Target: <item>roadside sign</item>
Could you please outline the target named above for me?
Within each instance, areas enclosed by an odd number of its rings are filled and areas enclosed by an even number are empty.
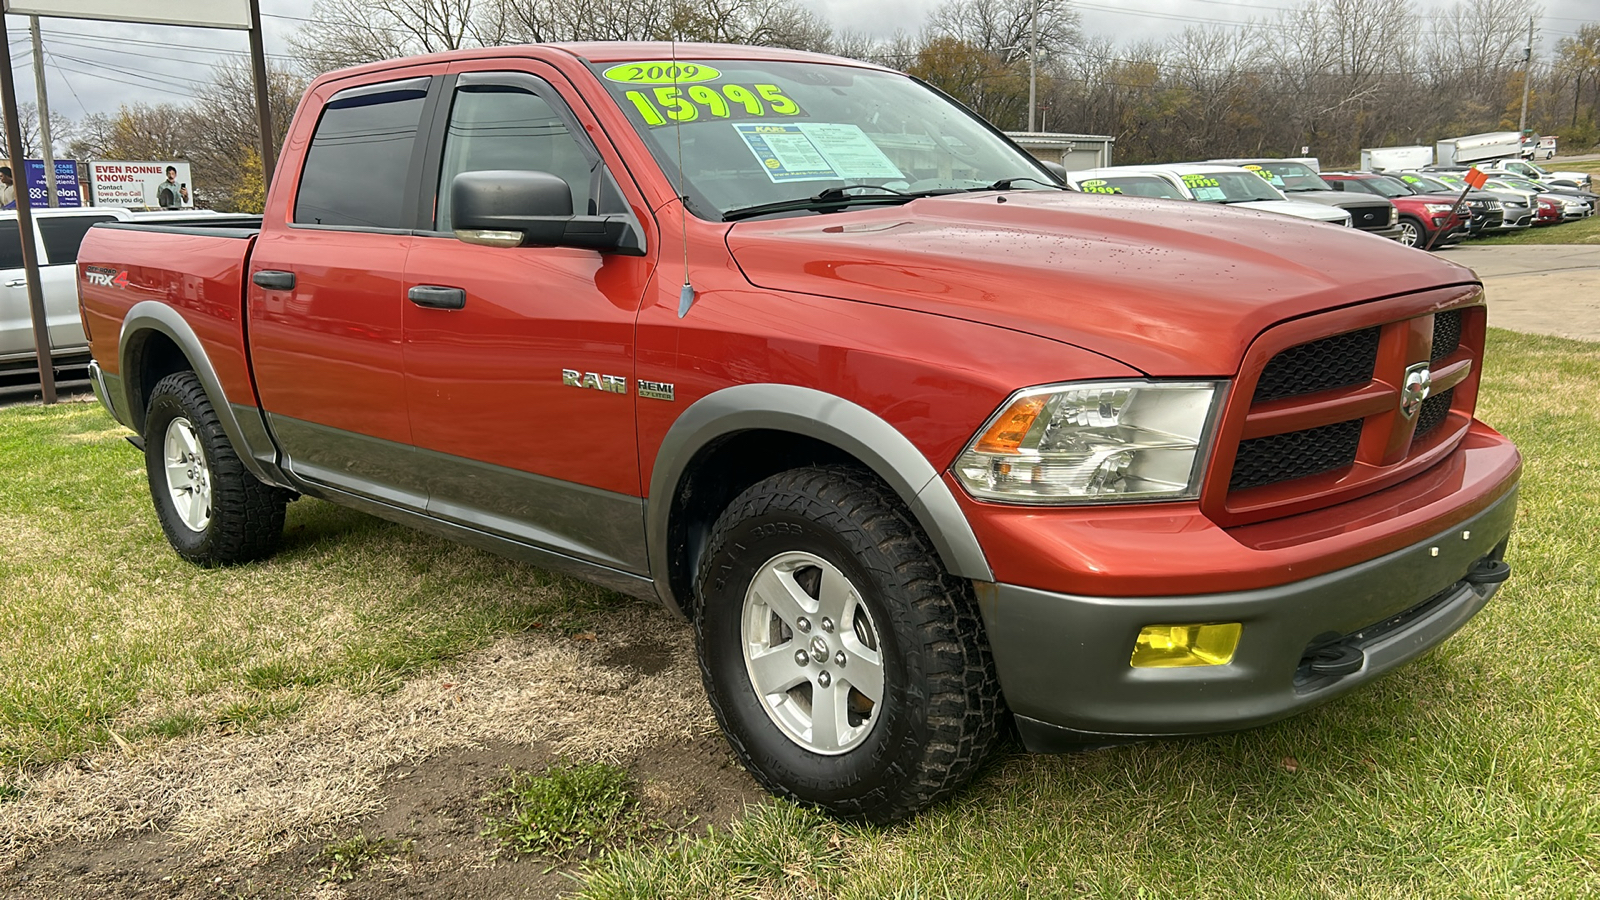
[[[76,162],[72,160],[55,160],[56,188],[58,206],[64,208],[84,206]],[[47,180],[43,160],[27,159],[24,164],[30,207],[35,208],[49,208]]]
[[[133,209],[194,208],[193,187],[190,175],[190,164],[186,161],[135,161],[95,160],[89,162],[91,191],[94,205],[122,207]]]
[[[220,28],[248,29],[252,26],[248,0],[4,0],[5,11],[16,14]]]

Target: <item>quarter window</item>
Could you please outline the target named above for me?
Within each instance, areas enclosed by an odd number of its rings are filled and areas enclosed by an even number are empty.
[[[391,85],[353,89],[336,95],[325,107],[308,151],[295,204],[294,222],[300,224],[389,229],[414,228],[406,213],[411,196],[409,172],[426,93],[428,79],[413,79]]]
[[[0,220],[0,269],[9,269],[22,268],[24,264],[22,258],[20,243],[18,222],[15,218],[8,220]]]

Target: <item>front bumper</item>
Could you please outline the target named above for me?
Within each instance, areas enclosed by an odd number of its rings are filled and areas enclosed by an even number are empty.
[[[1374,679],[1433,648],[1459,629],[1488,602],[1497,585],[1468,583],[1464,577],[1481,559],[1499,560],[1512,527],[1517,494],[1514,487],[1479,513],[1428,539],[1368,561],[1286,585],[1231,593],[1157,597],[1104,597],[1076,596],[1003,584],[979,586],[980,604],[1005,694],[1029,750],[1052,752],[1154,737],[1208,733],[1257,726],[1317,705]],[[1129,661],[1138,631],[1147,625],[1236,621],[1244,625],[1236,654],[1228,665],[1187,668],[1132,668]],[[1363,658],[1358,670],[1334,678],[1309,673],[1307,652],[1335,640],[1358,648]]]
[[[1398,222],[1391,224],[1376,228],[1361,228],[1355,229],[1363,232],[1392,240],[1399,240],[1402,232]]]

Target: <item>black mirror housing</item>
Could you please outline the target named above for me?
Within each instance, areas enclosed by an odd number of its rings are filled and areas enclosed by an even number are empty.
[[[1058,183],[1065,185],[1067,184],[1067,171],[1063,165],[1059,163],[1047,160],[1042,160],[1041,163],[1055,178]]]
[[[483,170],[459,173],[450,183],[453,227],[462,240],[498,246],[576,247],[641,256],[644,252],[638,231],[629,215],[583,216],[573,215],[572,188],[562,179],[550,173],[520,170]]]

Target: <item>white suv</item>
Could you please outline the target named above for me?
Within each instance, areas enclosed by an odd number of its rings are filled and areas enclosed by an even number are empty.
[[[1152,176],[1163,181],[1185,199],[1273,212],[1348,227],[1353,223],[1348,211],[1321,204],[1288,199],[1284,194],[1256,173],[1240,167],[1205,164],[1169,164],[1161,165],[1109,167],[1068,173],[1068,182],[1076,188],[1093,192],[1096,185],[1088,185],[1092,181],[1105,183],[1133,176]]]
[[[133,220],[133,215],[125,209],[86,207],[33,210],[35,248],[38,255],[48,331],[52,354],[60,363],[63,357],[87,354],[87,342],[79,315],[76,272],[77,251],[86,231],[95,223]],[[22,360],[33,363],[35,356],[32,322],[21,252],[16,210],[0,211],[0,366]]]

